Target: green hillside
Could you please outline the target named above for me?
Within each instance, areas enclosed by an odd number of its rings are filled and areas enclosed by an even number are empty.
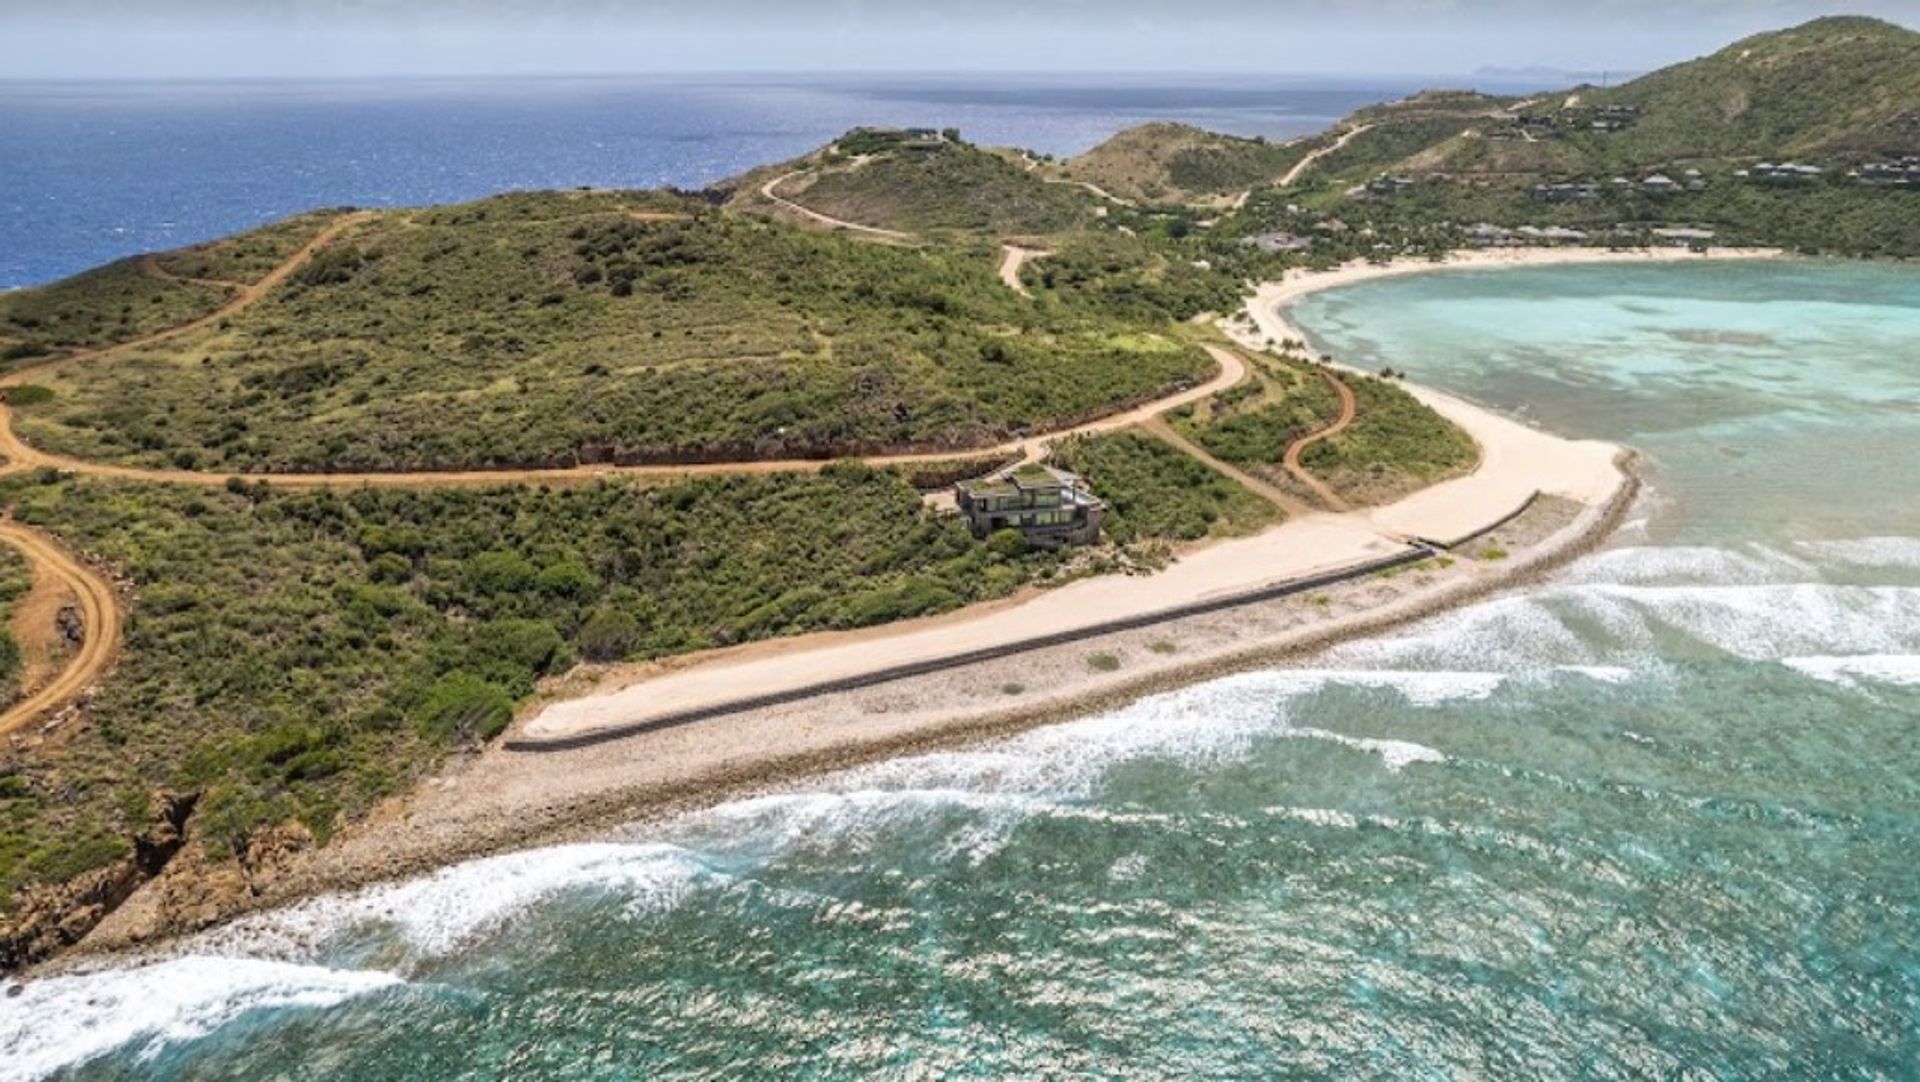
[[[1816,157],[1878,155],[1920,152],[1920,33],[1870,18],[1832,17],[1784,31],[1755,35],[1702,59],[1666,68],[1613,90],[1591,93],[1594,103],[1641,107],[1645,118],[1618,138],[1620,158],[1643,163],[1694,157]]]
[[[216,326],[128,356],[67,367],[42,379],[52,398],[21,408],[21,432],[36,444],[86,457],[222,471],[391,469],[824,456],[902,447],[963,448],[1096,415],[1206,374],[1212,362],[1146,316],[1130,321],[1075,305],[1033,305],[998,282],[989,256],[965,248],[885,246],[682,201],[640,209],[624,197],[564,193],[510,196],[461,207],[383,215],[322,254],[258,304]]]
[[[236,290],[260,279],[334,220],[340,212],[320,210],[227,238],[176,251],[126,259],[38,288],[0,293],[0,360],[19,360],[79,349],[88,349],[136,338],[209,314],[232,298]]]
[[[1238,138],[1176,123],[1151,123],[1124,130],[1089,151],[1062,162],[1052,170],[1059,178],[1089,183],[1119,198],[1151,203],[1179,203],[1210,196],[1228,196],[1275,181],[1318,144],[1310,140],[1278,145],[1262,139]]]
[[[962,141],[958,134],[859,128],[812,155],[783,165],[766,167],[723,185],[738,206],[763,210],[777,209],[764,190],[769,182],[777,183],[773,194],[828,217],[865,226],[911,234],[1045,235],[1083,226],[1092,216],[1093,197],[1078,188],[1047,183],[1018,156],[982,149]]]
[[[1853,160],[1920,152],[1920,33],[1871,18],[1833,17],[1744,39],[1709,56],[1667,67],[1615,88],[1578,87],[1521,101],[1454,94],[1422,95],[1403,103],[1363,110],[1351,122],[1376,124],[1376,129],[1321,164],[1332,174],[1359,180],[1383,171],[1464,173],[1501,177],[1544,175],[1600,177],[1694,164],[1800,158],[1824,161]],[[1619,128],[1595,127],[1609,120],[1609,108],[1627,111]],[[1523,133],[1521,117],[1539,118],[1540,128]]]

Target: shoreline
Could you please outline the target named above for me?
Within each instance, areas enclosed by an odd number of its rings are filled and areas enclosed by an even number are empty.
[[[29,979],[192,954],[195,937],[238,919],[297,905],[315,897],[370,889],[505,852],[595,840],[615,831],[641,830],[731,801],[785,792],[825,777],[891,759],[975,748],[1025,732],[1121,708],[1146,697],[1305,658],[1348,641],[1385,633],[1537,581],[1604,545],[1635,506],[1644,485],[1624,453],[1620,484],[1605,503],[1568,516],[1549,536],[1488,570],[1408,591],[1383,604],[1358,607],[1279,637],[1116,680],[1101,689],[784,755],[720,757],[707,771],[670,780],[643,778],[608,784],[606,776],[660,763],[643,736],[596,748],[515,760],[546,764],[534,787],[548,789],[546,801],[525,801],[523,791],[501,792],[500,756],[487,752],[458,764],[324,850],[308,850],[236,907],[202,919],[186,919],[155,891],[198,889],[194,881],[153,880],[80,943],[15,977]],[[849,705],[844,695],[819,699],[813,718]],[[765,726],[791,723],[790,712],[773,711],[758,721]],[[465,815],[445,816],[450,808],[464,808]]]
[[[943,673],[722,717],[583,750],[532,756],[495,746],[455,763],[355,824],[325,848],[299,850],[276,866],[222,875],[181,856],[70,950],[28,973],[62,970],[168,949],[207,927],[325,893],[349,891],[514,849],[561,843],[665,818],[871,762],[976,744],[1119,707],[1143,697],[1242,671],[1287,662],[1353,638],[1377,634],[1537,579],[1606,542],[1641,488],[1638,476],[1620,464],[1632,455],[1608,444],[1561,440],[1445,395],[1409,385],[1407,389],[1445,414],[1468,410],[1502,433],[1527,433],[1526,451],[1550,444],[1604,454],[1605,482],[1589,474],[1575,490],[1555,492],[1502,532],[1535,530],[1494,566],[1472,559],[1389,582],[1377,578],[1309,597],[1263,602],[1219,616],[1173,621],[1182,634],[1214,645],[1153,664],[1160,626],[1037,651],[1022,660],[1051,692],[1012,705],[964,673]],[[1492,259],[1350,268],[1263,285],[1248,304],[1256,326],[1290,328],[1274,307],[1282,301],[1376,277],[1441,269],[1649,259],[1649,254],[1552,251],[1521,261],[1509,250]],[[1458,537],[1509,513],[1518,500],[1490,505],[1476,473],[1426,488],[1386,507],[1349,514],[1370,516],[1376,531],[1420,516],[1439,526],[1423,536]],[[1125,656],[1147,659],[1146,667],[1048,683],[1073,655],[1108,643]],[[974,696],[951,710],[927,706],[958,688]],[[1195,562],[1235,542],[1220,542],[1188,557]],[[1246,625],[1263,620],[1277,631],[1248,635]],[[790,653],[793,644],[774,642],[768,649]],[[860,648],[872,650],[873,628]]]

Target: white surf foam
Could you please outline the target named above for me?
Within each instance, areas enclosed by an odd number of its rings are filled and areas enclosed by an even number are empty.
[[[193,939],[194,949],[282,957],[309,957],[321,944],[355,930],[392,934],[414,953],[441,956],[506,923],[515,914],[570,889],[619,890],[635,912],[656,911],[677,903],[707,871],[690,852],[673,845],[600,843],[557,846],[507,854],[451,866],[422,877],[339,895],[322,896],[282,910],[244,919]]]
[[[1920,538],[1892,536],[1880,536],[1855,539],[1799,542],[1796,546],[1822,560],[1849,564],[1860,567],[1873,568],[1920,569]]]
[[[1737,548],[1703,546],[1637,546],[1608,549],[1585,557],[1570,566],[1559,581],[1564,584],[1655,585],[1705,584],[1712,585],[1787,583],[1806,581],[1814,569],[1808,561],[1762,545],[1750,545]]]
[[[1362,687],[1395,693],[1412,708],[1427,708],[1453,701],[1483,699],[1494,693],[1507,678],[1494,672],[1343,669],[1291,669],[1248,673],[1145,699],[1110,713],[1033,731],[986,750],[937,754],[878,764],[827,781],[828,786],[854,788],[1016,793],[1057,801],[1085,797],[1118,762],[1158,757],[1187,764],[1219,761],[1244,756],[1258,738],[1287,729],[1298,699],[1334,687]]]
[[[141,1060],[151,1059],[169,1044],[200,1038],[251,1011],[327,1007],[356,996],[402,984],[399,977],[385,972],[341,970],[271,961],[191,955],[141,967],[50,978],[26,984],[19,995],[0,999],[0,1079],[37,1079],[133,1043]]]
[[[1890,684],[1902,686],[1920,686],[1920,655],[1906,654],[1789,657],[1781,660],[1783,664],[1811,678],[1825,682],[1852,686],[1865,682]]]
[[[1635,677],[1635,670],[1621,666],[1597,665],[1564,665],[1556,667],[1557,672],[1580,676],[1598,682],[1613,685],[1621,685],[1632,681]]]
[[[1648,585],[1595,582],[1557,585],[1443,614],[1391,636],[1345,644],[1330,651],[1327,659],[1343,665],[1443,669],[1469,668],[1507,673],[1657,667],[1667,639],[1689,639],[1738,657],[1762,661],[1802,655],[1920,653],[1920,587],[1847,586],[1813,582],[1724,585]]]
[[[1587,596],[1572,600],[1627,605],[1641,613],[1649,622],[1664,625],[1736,656],[1754,660],[1776,659],[1787,655],[1841,651],[1849,653],[1900,652],[1920,647],[1920,589],[1899,587],[1856,587],[1805,583],[1767,586],[1600,586],[1586,588]]]
[[[1357,737],[1313,728],[1288,729],[1284,735],[1295,738],[1324,740],[1378,756],[1389,771],[1397,773],[1409,765],[1421,763],[1444,763],[1448,758],[1441,752],[1428,746],[1406,741]]]

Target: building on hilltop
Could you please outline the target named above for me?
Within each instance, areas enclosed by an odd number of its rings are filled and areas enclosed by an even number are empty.
[[[960,482],[956,487],[956,503],[977,538],[1005,529],[1017,530],[1030,544],[1046,547],[1098,542],[1106,505],[1094,496],[1084,480],[1074,473],[1031,461],[982,479]]]

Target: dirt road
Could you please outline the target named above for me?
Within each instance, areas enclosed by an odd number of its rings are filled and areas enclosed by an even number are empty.
[[[1217,472],[1223,474],[1280,509],[1291,518],[1312,513],[1317,509],[1265,481],[1218,458],[1182,435],[1161,417],[1156,417],[1142,424],[1142,429]]]
[[[776,189],[783,183],[791,179],[805,174],[807,170],[797,170],[774,178],[761,187],[761,195],[781,208],[815,222],[832,228],[862,233],[896,241],[913,241],[917,239],[912,234],[848,221],[820,213],[779,195]]]
[[[1348,385],[1332,373],[1323,370],[1321,374],[1332,386],[1340,398],[1341,413],[1334,423],[1296,440],[1286,448],[1282,465],[1295,479],[1310,488],[1328,508],[1338,511],[1352,510],[1350,504],[1314,475],[1302,467],[1299,459],[1306,448],[1337,435],[1353,423],[1357,412],[1356,398]]]
[[[668,480],[697,476],[819,471],[831,463],[830,459],[790,459],[667,465],[599,465],[522,469],[381,472],[244,474],[242,479],[290,488],[344,488],[377,487],[416,488],[489,486],[515,484],[587,484],[603,478],[628,477]],[[1233,351],[1210,345],[1203,347],[1220,366],[1219,372],[1206,382],[1125,410],[1067,428],[990,446],[926,452],[856,456],[873,466],[909,465],[978,456],[1041,457],[1050,443],[1069,436],[1098,434],[1129,427],[1234,386],[1247,376],[1246,365]],[[48,468],[85,475],[135,481],[216,488],[224,486],[233,475],[165,468],[146,468],[98,462],[43,450],[25,442],[14,429],[12,410],[0,404],[0,477]],[[0,389],[23,382],[16,373],[0,379]]]
[[[35,589],[16,611],[13,629],[25,656],[51,657],[58,651],[62,633],[56,622],[59,609],[72,602],[78,610],[84,634],[78,650],[51,680],[30,690],[30,694],[0,714],[0,736],[60,708],[88,689],[117,656],[121,642],[123,612],[110,583],[74,558],[50,538],[9,519],[0,521],[0,541],[13,546],[25,557],[34,575]]]
[[[1009,288],[1023,296],[1033,296],[1021,280],[1021,270],[1027,262],[1053,254],[1047,250],[1008,243],[1002,245],[1002,259],[998,268],[1000,278]]]
[[[1320,159],[1343,148],[1354,138],[1363,133],[1372,129],[1373,125],[1358,125],[1346,131],[1331,144],[1307,154],[1277,181],[1277,186],[1284,187],[1291,185],[1309,168]]]

